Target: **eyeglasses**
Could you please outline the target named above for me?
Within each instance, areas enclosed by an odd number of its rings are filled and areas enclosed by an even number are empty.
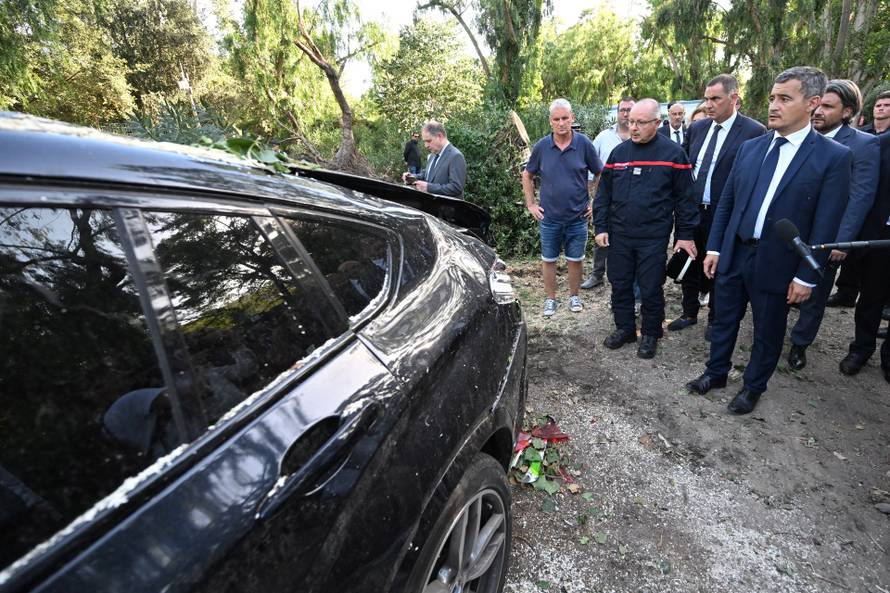
[[[628,120],[629,126],[635,126],[635,125],[640,127],[659,121],[659,117],[654,119],[646,120]]]
[[[631,110],[631,108],[622,108],[617,110],[619,111],[617,112],[624,113],[629,113]]]

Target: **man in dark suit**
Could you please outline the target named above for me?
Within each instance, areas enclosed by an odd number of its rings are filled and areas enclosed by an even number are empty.
[[[685,147],[687,129],[685,125],[685,109],[682,104],[677,101],[672,101],[667,105],[668,117],[663,125],[658,128],[658,133],[667,136],[676,143]]]
[[[763,125],[737,112],[735,107],[738,94],[738,82],[732,75],[721,74],[709,81],[705,90],[705,107],[708,117],[693,124],[688,128],[686,149],[692,163],[694,180],[693,194],[699,209],[700,221],[695,233],[697,257],[682,281],[682,316],[670,322],[667,327],[671,331],[679,331],[697,323],[697,316],[700,308],[699,293],[709,294],[708,326],[705,334],[706,340],[710,340],[715,309],[713,302],[713,282],[704,276],[702,268],[714,212],[735,160],[739,147],[747,140],[762,135],[766,130]]]
[[[449,142],[444,125],[436,121],[431,120],[423,126],[421,134],[424,143],[430,154],[427,166],[415,176],[417,180],[414,186],[417,190],[429,193],[461,198],[467,175],[467,165],[463,154]],[[403,173],[403,182],[409,173]]]
[[[826,85],[825,75],[816,68],[800,66],[786,70],[776,77],[769,98],[769,125],[773,132],[748,141],[741,146],[714,216],[703,268],[709,278],[715,277],[715,314],[710,354],[705,373],[686,385],[692,392],[703,394],[715,387],[725,387],[740,325],[750,301],[754,328],[753,348],[744,375],[744,385],[727,407],[736,414],[751,413],[764,391],[781,355],[789,305],[806,301],[820,278],[774,231],[775,221],[787,218],[799,228],[801,240],[809,244],[830,242],[835,238],[849,193],[852,157],[849,149],[815,132],[810,125],[811,114],[819,104]],[[817,262],[824,264],[828,255],[816,253]]]
[[[890,267],[890,249],[868,249],[861,255],[862,275],[861,290],[855,311],[855,337],[849,348],[849,354],[840,362],[840,371],[846,375],[854,375],[859,372],[876,349],[876,338],[881,319],[881,312],[885,303],[890,302],[890,284],[887,280],[887,272]],[[879,136],[880,150],[880,177],[879,184],[873,205],[866,219],[859,236],[859,240],[890,240],[890,134],[883,134]],[[890,341],[885,338],[880,351],[881,366],[885,379],[890,383]]]
[[[835,242],[855,241],[865,219],[872,206],[878,182],[880,153],[878,138],[850,127],[850,120],[861,110],[862,96],[858,86],[850,80],[831,80],[828,84],[819,106],[815,111],[812,120],[812,125],[818,132],[850,148],[853,154],[853,164],[849,197]],[[797,371],[806,366],[806,349],[814,340],[818,332],[839,263],[847,256],[843,251],[832,250],[822,278],[809,300],[800,305],[800,315],[791,332],[792,345],[788,355],[789,366]]]

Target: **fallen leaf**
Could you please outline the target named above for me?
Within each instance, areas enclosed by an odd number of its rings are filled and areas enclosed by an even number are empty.
[[[549,581],[543,580],[537,580],[536,585],[539,589],[544,590],[549,590],[550,588],[551,583]]]
[[[572,484],[567,484],[566,489],[572,494],[578,494],[581,490],[581,486],[576,483],[570,483]]]
[[[579,525],[585,525],[588,521],[588,515],[584,514],[579,514],[576,519]]]
[[[586,501],[592,501],[593,497],[593,493],[589,492],[585,492],[581,494],[581,498],[585,500]]]
[[[593,536],[598,544],[603,545],[607,542],[608,538],[608,536],[605,532],[599,531]]]
[[[634,496],[633,501],[636,505],[640,506],[644,506],[646,501],[643,497],[639,496]]]
[[[539,509],[543,512],[551,513],[556,511],[556,503],[554,499],[550,498],[545,498],[542,502]]]
[[[847,457],[836,451],[832,453],[835,457],[842,461],[846,461],[847,459]]]
[[[865,428],[865,426],[861,424],[858,424],[854,427],[858,430],[864,430]]]
[[[538,490],[543,490],[551,496],[560,490],[560,485],[554,481],[549,479],[545,476],[541,476],[540,478],[533,483],[533,487]]]
[[[627,554],[629,550],[628,546],[623,545],[619,545],[619,554],[623,556]]]
[[[648,449],[652,449],[652,437],[647,434],[643,434],[638,440],[641,445]]]
[[[579,541],[581,545],[587,545],[589,542],[589,537],[587,536],[582,536]]]

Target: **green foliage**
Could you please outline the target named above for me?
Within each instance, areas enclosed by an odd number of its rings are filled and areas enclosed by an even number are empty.
[[[10,109],[21,103],[24,98],[33,94],[38,88],[38,76],[34,71],[34,64],[28,59],[32,53],[29,48],[49,41],[55,33],[54,11],[56,4],[54,0],[6,0],[0,3],[0,109]]]
[[[473,60],[464,55],[456,26],[452,22],[429,19],[422,19],[400,31],[398,51],[391,57],[380,61],[375,68],[372,95],[381,116],[395,125],[402,134],[417,129],[428,118],[446,122],[458,111],[471,110],[481,103],[483,82],[479,69]]]
[[[478,10],[476,23],[477,29],[494,53],[494,62],[492,76],[492,96],[496,99],[501,99],[511,106],[516,105],[522,88],[524,71],[527,63],[533,59],[544,12],[550,5],[549,0],[514,0],[509,2],[502,0],[476,0]]]
[[[178,88],[178,83],[184,73],[190,78],[199,80],[210,63],[210,39],[188,0],[108,0],[104,2],[96,2],[99,24],[109,35],[115,56],[124,60],[127,65],[127,79],[135,94],[137,104],[142,105],[142,96],[151,93],[174,93]]]

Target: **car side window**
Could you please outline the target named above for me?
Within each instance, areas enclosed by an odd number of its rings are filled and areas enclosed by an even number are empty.
[[[391,263],[388,243],[384,235],[369,227],[331,221],[318,222],[311,220],[286,219],[304,246],[342,304],[348,315],[355,316],[369,306],[384,289],[386,277],[390,272]]]
[[[171,451],[181,440],[171,417],[171,407],[136,290],[118,236],[118,230],[110,210],[0,207],[0,398],[0,570],[54,533],[159,457]]]
[[[251,217],[187,213],[150,212],[145,217],[157,257],[164,272],[168,289],[188,352],[189,363],[198,382],[196,389],[210,423],[214,423],[232,408],[272,382],[283,372],[298,367],[303,359],[337,334],[335,330],[326,328],[313,311],[319,305],[306,298],[295,279]]]

